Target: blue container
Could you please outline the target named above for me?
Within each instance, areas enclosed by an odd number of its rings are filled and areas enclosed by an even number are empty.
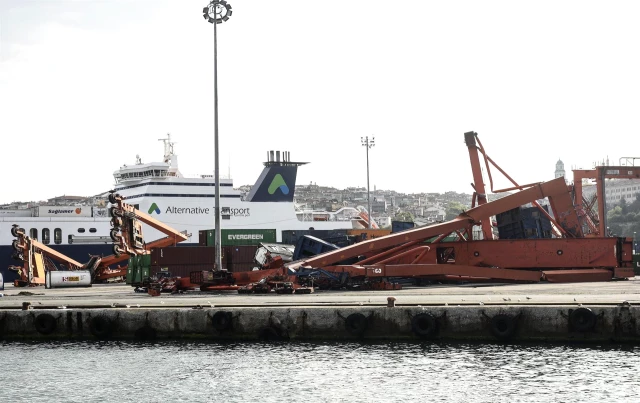
[[[340,247],[332,243],[327,242],[323,240],[309,235],[306,235],[298,239],[292,259],[294,261],[303,259],[334,250],[339,249]],[[359,258],[352,258],[336,263],[337,264],[347,265],[356,263]]]
[[[497,225],[500,239],[528,239],[551,238],[552,228],[550,220],[536,207],[529,207],[527,208],[519,207],[496,215]],[[544,210],[548,212],[548,206],[543,206]]]
[[[394,233],[402,231],[407,229],[411,229],[415,227],[415,226],[414,222],[394,221],[392,221],[392,231],[390,232]]]
[[[282,230],[282,244],[297,245],[298,240],[302,237],[308,235],[322,240],[329,239],[345,237],[347,236],[347,229],[343,229],[339,230]]]
[[[332,244],[310,235],[305,235],[299,238],[294,251],[293,258],[294,261],[317,255],[326,252],[338,249],[340,248],[336,245]]]

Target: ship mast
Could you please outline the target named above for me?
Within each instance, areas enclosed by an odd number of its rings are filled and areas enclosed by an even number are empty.
[[[167,138],[163,139],[159,139],[158,141],[163,141],[164,145],[164,162],[170,164],[171,162],[171,157],[173,156],[174,152],[173,145],[174,147],[174,142],[171,142],[170,133],[167,133]]]

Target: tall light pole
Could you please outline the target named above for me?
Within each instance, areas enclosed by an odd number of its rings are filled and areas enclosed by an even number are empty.
[[[372,219],[371,202],[370,198],[369,177],[369,149],[375,145],[375,137],[371,137],[373,138],[369,140],[368,136],[363,137],[365,138],[361,137],[361,144],[366,148],[367,164],[367,189],[368,211],[368,228],[371,229],[372,227]]]
[[[214,132],[215,184],[215,204],[214,208],[215,218],[215,270],[222,270],[221,257],[222,259],[221,242],[220,210],[219,181],[219,159],[218,136],[218,101],[217,78],[217,25],[228,20],[232,13],[232,7],[224,0],[211,0],[208,6],[203,8],[203,15],[204,19],[213,24],[214,28]]]

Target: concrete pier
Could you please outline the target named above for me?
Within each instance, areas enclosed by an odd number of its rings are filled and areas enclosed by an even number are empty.
[[[0,300],[0,338],[7,340],[94,339],[312,340],[460,340],[512,342],[532,341],[616,343],[640,343],[640,281],[631,280],[618,282],[565,284],[430,286],[410,288],[398,291],[360,291],[318,292],[308,295],[239,295],[233,292],[202,293],[196,292],[152,297],[144,293],[135,293],[131,287],[123,285],[107,285],[81,289],[7,288]]]

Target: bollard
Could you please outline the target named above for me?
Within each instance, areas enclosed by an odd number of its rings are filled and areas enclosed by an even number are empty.
[[[395,307],[395,303],[396,299],[395,297],[388,297],[387,300],[387,307]]]
[[[32,309],[31,307],[31,303],[29,302],[23,302],[22,305],[22,310],[27,310]]]

